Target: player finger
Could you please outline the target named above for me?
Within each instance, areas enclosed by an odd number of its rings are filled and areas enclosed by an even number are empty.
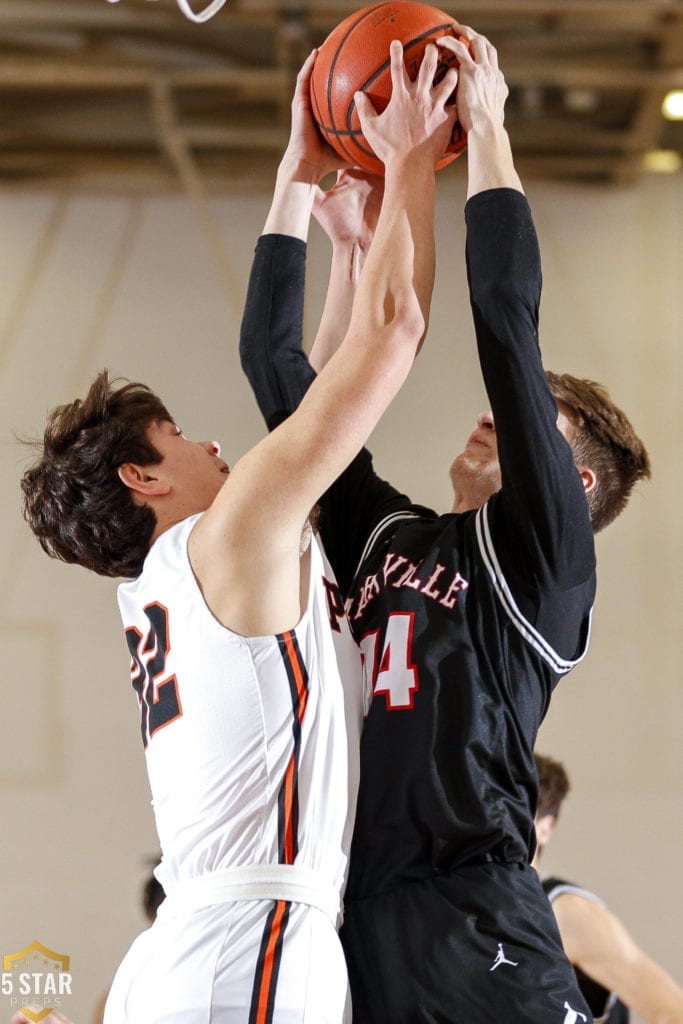
[[[459,38],[451,36],[442,36],[435,41],[437,45],[449,50],[455,54],[459,63],[472,63],[472,58],[468,46]]]
[[[486,39],[488,59],[489,63],[494,70],[499,70],[498,53],[496,47],[487,39]]]
[[[487,38],[477,33],[465,26],[461,26],[466,30],[467,34],[463,33],[469,44],[469,48],[470,54],[476,63],[480,65],[489,62],[489,50],[491,46]]]
[[[297,81],[302,81],[309,77],[312,71],[313,66],[317,57],[318,52],[318,48],[313,48],[307,57],[299,71],[297,77]]]
[[[419,68],[416,84],[418,89],[427,90],[431,88],[437,68],[438,58],[438,50],[432,43],[426,45],[422,61]]]
[[[498,70],[498,54],[496,48],[486,36],[476,32],[468,26],[460,26],[463,35],[468,41],[473,54],[475,54],[478,63],[481,63],[481,58],[485,57],[486,61],[496,70]]]
[[[354,93],[354,101],[363,132],[365,132],[365,126],[378,116],[371,101],[367,95],[361,91]]]
[[[434,89],[433,94],[435,103],[439,104],[441,103],[446,104],[455,91],[457,86],[459,74],[457,68],[449,68],[441,81]]]
[[[308,56],[299,71],[297,75],[295,91],[295,96],[301,96],[309,87],[309,82],[318,51],[315,47]]]
[[[403,47],[399,40],[393,40],[390,45],[391,78],[392,82],[392,92],[402,88],[407,90],[410,82],[403,58]]]
[[[463,24],[457,24],[457,38],[464,39],[469,43],[473,41],[477,37],[484,38],[471,27]]]

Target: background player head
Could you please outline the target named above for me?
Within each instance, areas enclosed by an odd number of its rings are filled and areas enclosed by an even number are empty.
[[[538,780],[538,800],[535,818],[535,826],[537,847],[533,863],[536,867],[543,848],[551,839],[563,802],[571,788],[569,777],[562,763],[544,755],[534,753]]]
[[[615,405],[606,389],[600,384],[566,374],[546,372],[551,390],[558,404],[558,427],[571,446],[576,466],[582,476],[594,532],[598,532],[615,519],[625,506],[636,482],[650,476],[650,461],[647,451],[623,411]],[[498,451],[498,442],[493,415],[489,411],[479,414],[476,428],[470,436],[465,447],[452,463],[450,473],[455,496],[454,512],[480,507],[502,485]]]

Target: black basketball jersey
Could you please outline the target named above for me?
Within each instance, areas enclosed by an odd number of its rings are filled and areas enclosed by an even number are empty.
[[[594,1016],[595,1024],[629,1024],[630,1015],[627,1007],[619,1001],[615,993],[610,992],[583,972],[576,964],[574,968],[581,991]],[[542,886],[551,903],[560,895],[567,892],[575,894],[603,905],[602,901],[594,894],[571,883],[554,877],[542,879]]]
[[[527,861],[532,850],[536,783],[533,748],[553,687],[586,651],[595,582],[594,545],[585,496],[569,447],[556,426],[557,408],[546,381],[536,337],[541,278],[537,241],[526,198],[514,189],[496,189],[479,194],[467,202],[467,268],[480,362],[495,421],[503,487],[480,511],[442,516],[413,504],[375,474],[370,455],[364,450],[322,499],[320,527],[324,545],[348,604],[351,626],[364,654],[368,684],[368,711],[361,744],[361,785],[347,892],[350,900],[480,858]],[[301,318],[286,307],[293,294],[303,299],[303,250],[280,236],[264,236],[257,246],[241,339],[242,361],[270,427],[294,408],[313,376],[295,334]]]
[[[528,601],[515,599],[515,578],[506,578],[494,538],[504,535],[500,493],[477,512],[441,516],[405,503],[394,491],[395,503],[373,532],[346,602],[351,627],[364,655],[368,709],[361,741],[361,780],[346,900],[353,900],[429,874],[449,870],[484,854],[506,861],[527,861],[533,853],[533,819],[536,797],[533,746],[556,681],[582,657],[587,643],[591,584],[558,594],[538,595],[533,615]],[[390,506],[390,487],[356,468],[370,490],[384,494],[383,506]],[[352,509],[333,496],[334,509]],[[324,502],[323,517],[332,513]],[[537,628],[542,620],[546,636]]]

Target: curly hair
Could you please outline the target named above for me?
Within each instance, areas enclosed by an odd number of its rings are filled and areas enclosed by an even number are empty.
[[[596,534],[614,520],[626,505],[636,481],[651,476],[650,459],[642,441],[638,438],[631,423],[621,409],[615,405],[606,389],[598,383],[548,371],[546,376],[554,397],[566,403],[575,412],[576,432],[572,444],[575,463],[592,469],[596,476],[596,485],[587,495],[593,529]]]
[[[105,369],[97,376],[84,399],[57,407],[49,415],[42,441],[31,442],[41,456],[24,474],[21,481],[23,515],[44,550],[51,556],[66,562],[79,564],[104,576],[133,578],[140,574],[156,524],[156,516],[149,506],[136,504],[129,490],[119,478],[117,470],[125,461],[151,466],[161,462],[162,456],[147,438],[147,429],[154,422],[173,421],[163,403],[148,387],[140,383],[111,381]]]
[[[562,763],[544,755],[534,753],[534,757],[538,779],[538,797],[537,816],[542,817],[546,815],[559,816],[561,805],[571,789],[569,778]]]

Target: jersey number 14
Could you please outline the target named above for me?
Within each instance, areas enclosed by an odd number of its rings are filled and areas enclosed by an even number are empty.
[[[363,657],[366,675],[371,679],[373,697],[384,693],[388,710],[408,709],[413,707],[414,694],[419,688],[419,677],[417,668],[412,659],[412,653],[414,614],[407,612],[394,612],[389,617],[385,631],[383,647],[380,654],[379,645],[380,630],[374,630],[366,634],[359,643]]]

